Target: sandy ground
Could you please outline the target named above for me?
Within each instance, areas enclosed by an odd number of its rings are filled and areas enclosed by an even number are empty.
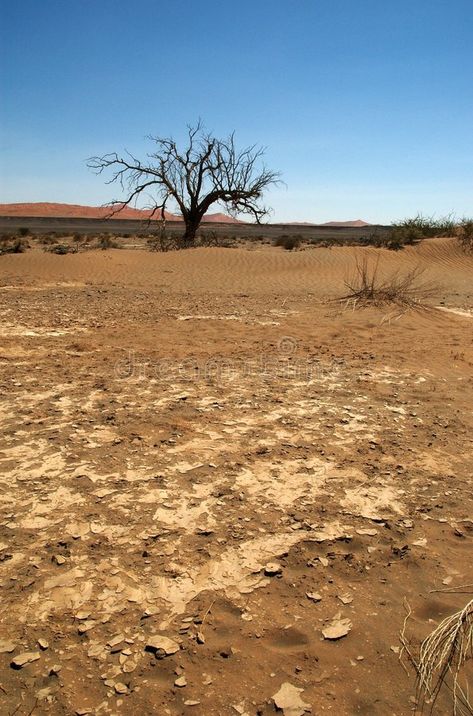
[[[399,662],[399,637],[408,605],[413,611],[406,630],[414,648],[439,620],[463,606],[468,597],[444,591],[472,582],[473,348],[473,258],[464,257],[453,240],[431,240],[399,252],[345,248],[285,252],[278,249],[200,249],[165,254],[120,250],[59,256],[36,251],[0,257],[1,442],[0,447],[0,710],[2,714],[270,715],[281,705],[286,716],[308,713],[400,715],[416,713],[414,673]],[[381,273],[421,266],[436,287],[428,310],[350,309],[328,300],[344,292],[343,281],[354,269],[355,256],[380,257]],[[291,697],[293,709],[277,694],[283,684]],[[437,713],[449,713],[448,698],[440,698]]]

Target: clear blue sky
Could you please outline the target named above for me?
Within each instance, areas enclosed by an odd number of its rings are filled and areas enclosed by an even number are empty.
[[[417,213],[473,215],[473,0],[167,0],[0,0],[1,104],[1,163],[0,202],[41,201],[100,204],[117,197],[115,187],[108,187],[85,167],[86,157],[126,147],[137,154],[147,152],[147,133],[182,136],[186,124],[200,118],[219,136],[235,130],[239,144],[258,143],[267,146],[267,165],[282,172],[287,186],[270,192],[267,199],[275,211],[273,220],[323,221],[360,218],[383,222]]]

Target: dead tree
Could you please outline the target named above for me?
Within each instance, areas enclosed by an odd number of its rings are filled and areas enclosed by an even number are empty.
[[[147,159],[143,162],[127,152],[122,156],[112,153],[99,157],[90,157],[87,165],[98,174],[109,170],[113,173],[107,183],[119,183],[126,198],[110,202],[111,211],[110,216],[118,214],[125,206],[134,205],[140,196],[147,195],[151,196],[150,219],[159,218],[164,221],[167,207],[174,202],[182,216],[185,226],[183,241],[185,245],[192,245],[203,217],[213,204],[219,203],[233,216],[240,214],[250,214],[259,224],[270,212],[261,203],[264,190],[279,182],[279,174],[268,170],[262,160],[264,149],[254,145],[238,151],[235,145],[233,132],[227,139],[218,139],[206,132],[200,120],[195,127],[188,126],[188,137],[185,148],[179,149],[173,138],[148,137],[156,146],[155,151],[147,155]]]

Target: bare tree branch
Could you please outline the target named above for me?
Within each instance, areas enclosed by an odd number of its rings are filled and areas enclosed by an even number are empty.
[[[204,215],[213,204],[218,202],[233,216],[244,214],[250,215],[259,223],[269,215],[269,210],[261,203],[264,190],[280,182],[280,173],[268,170],[263,162],[264,149],[255,145],[239,150],[235,147],[234,132],[227,139],[218,139],[207,133],[200,119],[195,126],[187,125],[188,137],[186,147],[181,151],[172,137],[148,137],[155,145],[155,151],[147,156],[147,162],[142,162],[127,151],[123,157],[114,152],[90,158],[87,165],[98,174],[111,172],[111,176],[106,183],[117,183],[125,194],[123,199],[110,201],[112,217],[131,204],[135,205],[137,200],[145,191],[152,190],[151,219],[159,212],[164,222],[165,208],[170,200],[176,203],[186,226],[183,241],[192,243]]]

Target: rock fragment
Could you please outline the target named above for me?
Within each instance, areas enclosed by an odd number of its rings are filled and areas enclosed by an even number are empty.
[[[274,576],[278,575],[282,573],[282,566],[277,562],[270,562],[265,565],[264,570],[264,574],[267,576]]]
[[[37,652],[23,652],[17,655],[12,659],[11,663],[11,667],[15,669],[20,669],[24,666],[40,659],[40,653],[36,651]]]
[[[179,651],[180,647],[177,642],[165,636],[159,635],[154,635],[147,640],[145,650],[148,651],[154,652],[157,658],[163,658]]]
[[[346,636],[350,631],[352,627],[352,624],[350,620],[346,618],[342,619],[342,618],[335,617],[329,626],[325,627],[322,631],[323,637],[328,640],[337,640]]]
[[[275,705],[277,709],[282,710],[284,716],[303,716],[303,714],[311,709],[311,705],[303,701],[300,695],[303,691],[303,689],[294,686],[288,682],[284,682],[281,686],[278,692],[272,696]]]
[[[16,647],[16,645],[13,641],[9,640],[0,640],[0,653],[12,653]]]

